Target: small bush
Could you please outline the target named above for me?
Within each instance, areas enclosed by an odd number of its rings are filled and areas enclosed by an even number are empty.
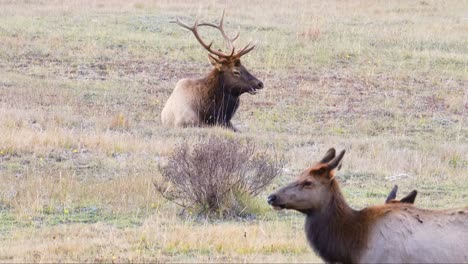
[[[155,183],[156,188],[167,199],[180,205],[193,212],[206,215],[231,216],[240,216],[250,213],[246,209],[246,197],[252,198],[259,194],[282,170],[284,164],[283,160],[278,158],[274,155],[270,155],[266,152],[256,151],[256,146],[251,141],[243,142],[239,140],[222,138],[213,135],[206,140],[197,142],[192,148],[185,143],[177,147],[174,152],[169,158],[168,163],[160,168],[165,183]]]

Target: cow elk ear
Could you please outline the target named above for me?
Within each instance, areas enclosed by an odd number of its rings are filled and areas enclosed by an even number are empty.
[[[317,168],[314,168],[310,170],[309,174],[315,176],[321,176],[325,174],[328,170],[328,168],[326,167],[321,167]]]
[[[221,71],[222,70],[222,66],[223,66],[222,62],[214,57],[210,54],[208,56],[211,63],[218,71]]]
[[[331,161],[335,156],[336,154],[336,150],[334,148],[330,148],[326,153],[325,155],[320,162],[321,163],[327,163]]]
[[[397,192],[398,190],[398,186],[396,185],[395,184],[393,188],[387,197],[385,201],[385,203],[388,203],[393,200],[396,199]]]
[[[415,204],[414,203],[417,195],[417,191],[415,190],[414,190],[412,192],[400,200],[400,202],[405,203]]]
[[[345,150],[342,150],[337,156],[330,161],[328,162],[328,166],[327,166],[330,171],[332,171],[339,167],[341,167],[341,162],[343,157],[345,153]]]

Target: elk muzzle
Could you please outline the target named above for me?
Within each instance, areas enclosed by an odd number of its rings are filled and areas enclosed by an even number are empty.
[[[280,210],[285,209],[285,205],[280,204],[279,201],[278,196],[274,194],[271,194],[267,199],[268,204],[272,206],[275,210]]]
[[[252,76],[251,76],[254,80],[251,81],[251,85],[249,90],[247,91],[248,93],[253,95],[257,93],[257,90],[259,90],[263,89],[264,85],[262,81],[259,80]]]

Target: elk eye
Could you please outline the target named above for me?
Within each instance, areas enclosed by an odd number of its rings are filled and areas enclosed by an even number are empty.
[[[234,71],[233,74],[237,76],[240,76],[240,72],[238,71]]]
[[[302,184],[305,186],[311,186],[314,184],[310,181],[306,181]]]

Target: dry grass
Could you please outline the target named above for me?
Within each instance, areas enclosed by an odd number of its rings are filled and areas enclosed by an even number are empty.
[[[349,202],[356,208],[383,202],[394,183],[399,184],[401,194],[415,188],[420,191],[416,203],[423,207],[442,208],[466,205],[468,200],[468,48],[467,1],[268,1],[238,1],[225,3],[209,1],[20,1],[0,0],[0,261],[11,262],[97,261],[260,262],[310,262],[319,260],[308,248],[302,230],[302,216],[292,212],[280,214],[267,210],[263,200],[269,191],[253,202],[261,208],[256,220],[244,222],[201,222],[179,214],[180,209],[164,201],[153,188],[152,181],[160,178],[156,166],[166,159],[178,143],[185,141],[191,144],[200,136],[215,135],[253,140],[263,148],[273,147],[285,155],[288,167],[272,188],[283,184],[322,155],[328,147],[346,148],[347,152],[339,178]],[[242,61],[267,87],[256,96],[241,96],[242,104],[233,122],[242,132],[237,134],[221,129],[167,129],[160,126],[160,111],[178,79],[205,75],[210,69],[205,52],[186,31],[168,22],[178,15],[189,21],[196,15],[211,20],[217,19],[224,7],[228,30],[241,30],[240,44],[254,38],[258,47]],[[214,31],[204,32],[206,37],[219,39]]]
[[[317,257],[310,252],[302,235],[302,222],[295,219],[268,222],[260,221],[240,224],[231,222],[214,224],[206,223],[195,223],[189,219],[181,220],[174,214],[160,213],[147,218],[141,226],[121,229],[103,223],[91,224],[82,224],[60,225],[49,228],[38,229],[29,227],[15,230],[11,232],[9,238],[5,239],[6,244],[0,248],[0,254],[4,260],[47,262],[67,261],[79,259],[83,261],[112,262],[165,262],[172,261],[179,262],[192,261],[215,262],[251,262],[318,261]],[[285,233],[274,232],[279,229],[284,229]],[[18,244],[17,240],[25,242]]]

